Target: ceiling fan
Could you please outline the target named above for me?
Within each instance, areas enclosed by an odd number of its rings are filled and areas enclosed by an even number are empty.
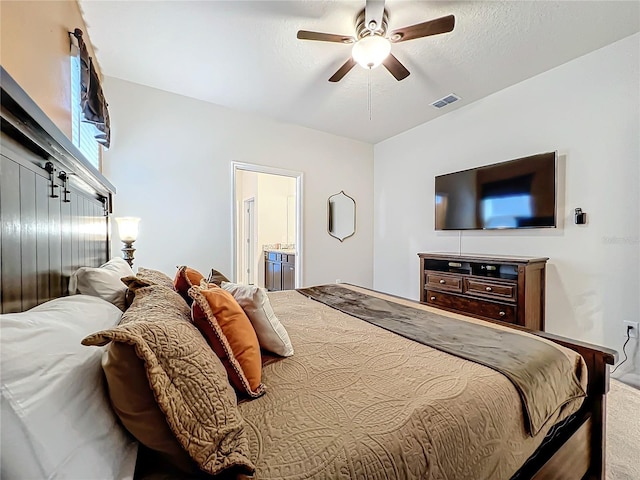
[[[352,55],[336,72],[328,81],[333,82],[338,82],[357,64],[369,69],[373,69],[381,64],[399,81],[405,79],[410,73],[404,66],[391,52],[391,44],[449,32],[453,30],[455,23],[455,16],[451,15],[394,30],[387,35],[388,21],[388,12],[384,6],[384,0],[366,0],[365,8],[358,14],[355,24],[356,36],[348,36],[300,30],[297,33],[297,39],[331,42],[347,44],[353,44]]]

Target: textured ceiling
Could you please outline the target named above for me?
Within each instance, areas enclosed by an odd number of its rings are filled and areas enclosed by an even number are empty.
[[[357,65],[339,84],[326,81],[350,56],[350,45],[296,40],[297,29],[354,35],[354,18],[365,2],[314,0],[282,1],[119,1],[80,0],[90,38],[104,74],[228,107],[372,143],[378,142],[639,31],[640,27],[640,1],[621,1],[415,1],[387,0],[390,30],[451,14],[456,16],[456,27],[451,33],[394,44],[391,51],[412,73],[399,83],[382,66],[370,72]],[[462,100],[439,111],[429,104],[450,93],[458,94]]]

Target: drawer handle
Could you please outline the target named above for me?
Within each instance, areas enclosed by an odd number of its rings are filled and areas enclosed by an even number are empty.
[[[442,279],[438,282],[441,284],[445,284],[446,283],[444,279]]]
[[[436,299],[436,297],[435,296],[431,296],[430,299],[431,301],[435,301]]]
[[[492,291],[492,287],[487,286],[485,289],[487,292],[491,292]]]
[[[503,311],[500,311],[499,314],[502,318],[503,317],[507,314]]]

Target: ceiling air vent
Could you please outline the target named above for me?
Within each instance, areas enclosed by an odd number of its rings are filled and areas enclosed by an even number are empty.
[[[436,108],[442,108],[446,106],[459,100],[461,98],[454,94],[450,94],[432,103],[431,105]]]

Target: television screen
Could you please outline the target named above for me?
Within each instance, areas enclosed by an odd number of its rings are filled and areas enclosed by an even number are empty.
[[[439,176],[435,176],[435,230],[465,230],[556,227],[556,151],[532,156]]]

